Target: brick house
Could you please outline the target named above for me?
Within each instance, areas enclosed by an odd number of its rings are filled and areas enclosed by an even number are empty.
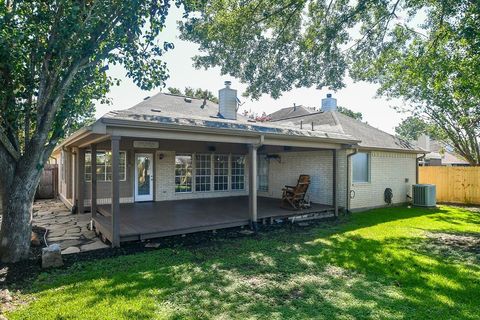
[[[160,93],[143,101],[130,109],[110,112],[91,125],[78,131],[69,137],[56,148],[53,155],[59,165],[59,197],[67,206],[72,207],[80,214],[90,210],[96,230],[116,246],[125,241],[246,225],[280,217],[327,212],[337,214],[339,210],[357,211],[386,205],[383,192],[389,187],[393,192],[392,204],[406,203],[411,193],[411,185],[416,182],[417,157],[423,151],[391,135],[336,112],[336,100],[330,96],[322,100],[322,110],[299,113],[284,111],[279,119],[274,116],[267,122],[257,122],[237,114],[237,92],[228,83],[219,92],[219,105],[205,100]],[[312,180],[306,197],[311,206],[299,212],[279,208],[284,185],[294,185],[300,174],[309,174]]]

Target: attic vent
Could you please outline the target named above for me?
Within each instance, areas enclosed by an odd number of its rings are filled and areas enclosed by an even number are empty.
[[[159,109],[151,109],[152,112],[161,112],[161,110]]]
[[[185,97],[184,100],[185,102],[190,103],[192,102],[192,99],[188,97]]]

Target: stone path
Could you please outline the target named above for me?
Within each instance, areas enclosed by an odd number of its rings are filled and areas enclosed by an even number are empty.
[[[48,245],[55,243],[59,244],[62,250],[62,254],[68,254],[110,247],[105,244],[96,236],[94,232],[88,229],[91,217],[89,213],[85,214],[78,214],[72,215],[69,209],[59,200],[39,200],[34,203],[33,212],[33,225],[48,229],[47,240]]]

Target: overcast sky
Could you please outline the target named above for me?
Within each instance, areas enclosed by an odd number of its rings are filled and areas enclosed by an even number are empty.
[[[267,95],[256,101],[240,97],[246,87],[235,78],[227,76],[221,76],[218,68],[203,70],[197,70],[192,65],[192,58],[198,51],[198,46],[192,43],[183,41],[178,38],[179,34],[175,22],[181,18],[180,11],[175,8],[170,14],[167,20],[167,28],[161,35],[160,41],[169,41],[174,43],[175,49],[165,53],[164,60],[168,66],[170,78],[166,82],[167,87],[177,87],[182,89],[187,87],[207,89],[218,94],[218,90],[222,88],[225,80],[232,80],[232,88],[238,90],[240,98],[244,103],[241,108],[253,111],[260,114],[264,111],[268,114],[281,108],[291,106],[295,103],[301,105],[312,107],[319,107],[321,100],[330,91],[326,89],[320,90],[313,88],[296,89],[286,93],[276,101]],[[402,102],[398,100],[387,100],[383,98],[375,98],[377,86],[367,83],[354,83],[350,79],[346,79],[346,88],[332,93],[340,105],[363,113],[364,119],[371,125],[390,133],[394,133],[394,128],[405,116],[390,108],[395,105],[399,106]],[[122,79],[121,85],[112,88],[108,96],[113,101],[111,105],[97,104],[96,118],[98,118],[110,111],[128,108],[140,102],[146,97],[159,92],[160,88],[150,91],[142,91],[126,76],[124,69],[120,66],[112,66],[109,71],[110,75]]]

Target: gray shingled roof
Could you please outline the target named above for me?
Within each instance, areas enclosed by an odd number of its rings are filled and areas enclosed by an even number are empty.
[[[276,121],[290,118],[302,116],[310,114],[314,112],[314,111],[310,109],[300,105],[296,106],[283,108],[279,110],[268,115],[268,116],[272,121]]]
[[[302,129],[297,126],[290,126],[284,123],[266,122],[258,122],[252,121],[241,115],[237,114],[237,120],[230,120],[221,118],[218,114],[218,105],[210,101],[204,102],[204,99],[188,98],[184,96],[162,93],[160,93],[145,100],[131,108],[123,110],[113,111],[105,115],[102,119],[109,120],[109,119],[133,121],[147,123],[156,123],[160,125],[179,125],[189,127],[197,127],[217,129],[225,129],[249,132],[255,132],[267,134],[274,134],[292,136],[326,138],[342,140],[349,144],[357,139],[338,130],[327,130],[323,131],[318,128],[314,130],[307,128]]]
[[[286,125],[299,127],[301,123],[304,128],[312,125],[320,130],[333,130],[336,132],[349,135],[361,141],[358,146],[368,148],[391,149],[410,151],[420,150],[421,149],[412,144],[399,138],[371,126],[365,123],[342,114],[338,112],[318,112],[312,114],[280,121],[276,123],[282,123]]]

